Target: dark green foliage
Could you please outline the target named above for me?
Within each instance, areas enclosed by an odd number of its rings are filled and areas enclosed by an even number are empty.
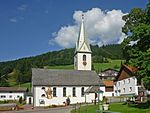
[[[113,44],[115,45],[108,45],[100,47],[96,46],[98,45],[92,46],[91,45],[92,53],[92,60],[95,64],[96,63],[108,62],[108,58],[113,59],[123,59],[123,55],[121,47],[121,45],[117,44]]]
[[[21,105],[23,101],[22,96],[19,98],[19,102]]]
[[[44,54],[32,57],[24,58],[12,61],[2,62],[0,62],[0,76],[6,75],[4,79],[4,77],[0,78],[1,82],[0,86],[8,86],[7,79],[8,78],[12,75],[14,79],[15,77],[15,82],[18,84],[28,82],[32,81],[31,80],[31,69],[34,68],[42,68],[45,66],[49,66],[66,65],[73,64],[74,50],[74,48],[70,48],[72,49],[66,49],[58,51],[49,52]],[[121,46],[119,45],[109,45],[101,47],[95,46],[91,46],[93,58],[93,62],[95,63],[108,62],[108,58],[111,59],[122,59],[122,53]],[[13,74],[10,74],[11,73]]]
[[[139,82],[143,81],[146,88],[149,89],[150,89],[150,14],[150,1],[147,5],[147,7],[145,10],[138,8],[136,8],[132,9],[130,13],[124,16],[123,15],[123,19],[126,22],[124,27],[123,28],[123,32],[127,34],[128,37],[124,40],[122,44],[124,57],[126,60],[126,64],[134,66],[138,68],[138,72],[135,74],[139,75],[137,77],[139,81]],[[137,42],[133,44],[133,43],[131,45],[131,41],[132,42]]]

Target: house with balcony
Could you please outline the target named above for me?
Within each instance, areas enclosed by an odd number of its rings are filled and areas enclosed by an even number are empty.
[[[139,100],[142,101],[142,98],[145,97],[145,93],[146,95],[145,91],[146,91],[143,85],[141,85],[138,81],[136,77],[137,77],[136,72],[138,69],[132,66],[122,65],[122,66],[114,82],[114,95],[117,96],[135,97]]]

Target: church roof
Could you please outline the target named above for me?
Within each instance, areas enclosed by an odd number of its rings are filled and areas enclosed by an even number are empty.
[[[99,92],[103,93],[103,91],[99,89],[101,88],[98,86],[92,86],[88,88],[85,92],[86,93],[94,93]]]
[[[87,71],[79,70],[68,70],[52,69],[41,69],[36,68],[32,69],[32,81],[34,86],[36,85],[40,86],[43,85],[60,86],[95,86],[99,85],[104,86],[104,85],[100,80],[98,76],[95,71],[89,71],[85,70]]]

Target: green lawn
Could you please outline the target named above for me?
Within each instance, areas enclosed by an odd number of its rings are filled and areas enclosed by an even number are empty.
[[[43,68],[52,69],[74,69],[74,66],[72,65],[62,65],[60,66],[46,66]]]
[[[121,61],[124,62],[124,60],[112,60],[108,63],[94,63],[93,65],[95,70],[99,72],[99,71],[104,70],[108,68],[110,68],[114,69],[119,70],[121,63]],[[72,65],[65,65],[63,66],[46,66],[43,68],[54,69],[74,69],[74,66]]]
[[[124,105],[121,103],[111,103],[110,106],[110,110],[109,111],[119,112],[124,113],[150,113],[150,102],[149,104],[139,105],[140,106],[136,105],[132,106],[129,107],[128,105]],[[84,106],[79,109],[75,110],[77,111],[73,110],[70,112],[72,113],[97,113],[96,110],[98,109],[98,105],[91,105],[87,106]]]
[[[29,83],[26,83],[22,84],[19,85],[17,84],[18,85],[14,84],[9,84],[13,87],[18,87],[29,88],[30,90],[30,85],[32,84]]]
[[[108,63],[94,63],[94,69],[99,72],[100,71],[104,70],[108,68],[110,68],[114,69],[119,70],[121,65],[121,62],[124,62],[124,60],[112,60]]]

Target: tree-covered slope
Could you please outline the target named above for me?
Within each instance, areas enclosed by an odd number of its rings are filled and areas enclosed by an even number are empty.
[[[72,49],[65,49],[58,51],[54,51],[46,53],[36,56],[26,58],[22,58],[17,60],[4,62],[0,62],[0,79],[1,81],[0,86],[3,86],[10,85],[6,82],[8,81],[13,82],[11,81],[18,83],[22,83],[31,81],[31,68],[44,68],[45,66],[49,66],[66,65],[73,64],[74,48],[70,48]],[[95,46],[91,46],[92,52],[93,63],[97,63],[106,62],[109,60],[107,59],[123,59],[122,54],[121,46],[119,45],[109,45],[101,47]]]

